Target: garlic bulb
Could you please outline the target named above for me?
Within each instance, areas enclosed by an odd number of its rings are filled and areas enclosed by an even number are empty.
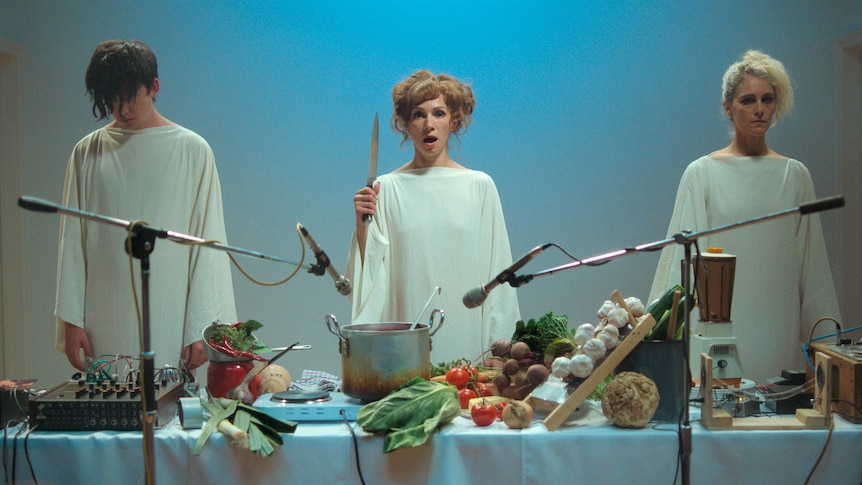
[[[606,355],[607,349],[605,345],[602,341],[597,338],[592,338],[585,343],[581,348],[581,353],[582,353],[590,357],[594,362],[602,358]]]
[[[552,364],[551,371],[552,375],[558,378],[563,379],[567,377],[570,374],[571,360],[566,357],[562,356],[555,359]]]
[[[645,307],[643,303],[639,298],[635,297],[630,297],[625,299],[625,302],[634,317],[638,318],[644,315]]]
[[[606,325],[598,332],[596,337],[603,342],[608,350],[615,348],[618,344],[620,335],[619,330],[616,326],[612,325]]]
[[[624,309],[618,306],[611,310],[608,316],[608,322],[615,326],[619,328],[626,326],[629,322],[629,317],[628,312]]]
[[[595,337],[595,328],[593,324],[589,323],[584,323],[578,327],[575,333],[574,340],[576,344],[580,347],[584,345],[588,340]]]
[[[592,359],[588,355],[582,354],[578,354],[572,357],[571,362],[572,365],[571,374],[577,377],[582,378],[588,377],[592,372],[594,367]]]
[[[597,315],[600,320],[606,318],[608,314],[615,306],[613,302],[607,299],[602,305],[597,312]]]

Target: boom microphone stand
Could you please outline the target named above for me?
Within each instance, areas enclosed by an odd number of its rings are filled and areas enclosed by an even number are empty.
[[[513,274],[507,281],[513,287],[517,287],[530,281],[534,278],[585,265],[597,265],[619,257],[638,252],[651,252],[672,244],[680,244],[684,246],[684,259],[682,263],[682,284],[687,294],[691,295],[691,246],[701,237],[797,213],[803,215],[845,206],[843,196],[834,196],[806,203],[797,207],[697,232],[683,231],[670,238],[629,248],[622,249],[555,267],[529,275],[517,276]],[[690,483],[690,458],[692,450],[692,434],[688,405],[684,405],[681,427],[680,444],[682,480],[684,484]],[[684,305],[686,329],[683,333],[685,370],[684,374],[686,394],[683,398],[683,403],[688,401],[688,384],[691,380],[689,365],[690,341],[689,334],[690,328],[691,298],[685,298]]]
[[[154,423],[157,414],[155,396],[154,373],[154,361],[155,353],[151,349],[150,335],[149,284],[150,263],[149,256],[154,249],[156,237],[180,243],[190,243],[261,259],[298,265],[287,260],[257,252],[230,246],[214,241],[210,241],[168,230],[152,228],[145,225],[62,206],[38,198],[22,196],[17,203],[20,207],[37,212],[52,213],[61,213],[125,228],[129,233],[124,249],[133,257],[140,260],[142,305],[141,354],[142,419],[142,435],[146,483],[155,484]]]

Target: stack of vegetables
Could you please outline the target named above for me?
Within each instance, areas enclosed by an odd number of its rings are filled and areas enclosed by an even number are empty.
[[[269,456],[274,452],[275,448],[283,444],[281,433],[294,433],[298,423],[277,419],[252,406],[244,404],[238,400],[222,399],[209,399],[201,398],[201,403],[211,416],[203,428],[194,448],[194,456],[200,455],[206,442],[216,430],[230,438],[232,445],[241,449],[248,450],[260,456]]]
[[[684,288],[679,285],[675,285],[669,289],[658,299],[653,302],[647,310],[657,322],[651,331],[646,335],[645,340],[682,340],[685,323],[684,307],[686,298]],[[696,304],[693,295],[689,295],[692,299],[692,305]]]
[[[385,435],[383,452],[387,453],[400,448],[418,446],[426,442],[433,432],[441,426],[450,422],[461,413],[461,408],[456,388],[444,382],[430,381],[417,377],[400,386],[382,399],[365,405],[358,411],[357,424],[366,432]]]
[[[591,375],[595,367],[601,364],[609,353],[633,330],[633,326],[637,324],[636,319],[644,315],[645,309],[641,300],[636,297],[629,297],[624,300],[624,305],[610,300],[605,301],[595,314],[599,320],[598,324],[584,323],[578,326],[573,335],[566,342],[573,347],[573,351],[557,354],[553,359],[551,365],[551,374],[574,387]]]
[[[236,359],[247,359],[265,362],[267,360],[260,355],[273,351],[252,334],[264,326],[261,322],[254,320],[249,320],[228,325],[212,325],[206,329],[205,348],[211,361],[219,361],[226,357]]]

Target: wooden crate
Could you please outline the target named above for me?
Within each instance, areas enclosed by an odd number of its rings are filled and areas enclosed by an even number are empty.
[[[615,290],[611,296],[612,301],[629,311],[629,321],[637,321],[636,325],[630,334],[625,337],[620,343],[567,398],[564,402],[558,403],[539,399],[531,394],[525,400],[536,409],[551,410],[543,422],[549,431],[553,431],[559,428],[584,402],[613,371],[620,363],[644,338],[656,324],[655,319],[648,313],[639,319],[634,318],[620,293]]]
[[[833,344],[824,344],[816,343],[811,345],[812,349],[816,352],[822,352],[831,358],[832,371],[831,390],[832,406],[834,411],[846,419],[856,424],[862,424],[862,361],[856,360],[833,349]],[[808,380],[813,379],[813,372],[810,368],[806,371]]]
[[[702,394],[704,398],[701,409],[701,423],[704,428],[711,430],[778,430],[801,429],[816,429],[829,428],[831,421],[831,400],[826,397],[830,395],[830,384],[832,380],[832,367],[830,363],[830,357],[819,351],[816,356],[815,365],[818,376],[815,380],[815,388],[814,397],[816,406],[812,409],[797,409],[795,417],[750,417],[734,418],[724,409],[713,409],[713,395],[710,391],[713,387],[712,368],[712,358],[707,354],[701,353],[701,388],[705,390]]]

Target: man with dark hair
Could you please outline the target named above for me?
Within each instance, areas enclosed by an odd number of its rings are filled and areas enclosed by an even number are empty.
[[[63,199],[64,206],[131,221],[144,221],[147,225],[226,243],[220,184],[212,150],[203,137],[164,118],[154,106],[160,87],[156,58],[151,49],[139,41],[112,40],[98,44],[86,72],[86,86],[93,103],[92,113],[100,120],[112,117],[112,121],[83,138],[75,147],[68,162]],[[101,355],[107,361],[140,354],[140,269],[125,251],[126,231],[98,222],[63,215],[61,219],[55,314],[57,321],[56,346],[76,369],[89,372]],[[192,370],[207,361],[200,338],[202,329],[214,321],[231,323],[237,321],[228,255],[220,250],[164,242],[150,254],[150,315],[152,346],[156,365],[183,366]]]

